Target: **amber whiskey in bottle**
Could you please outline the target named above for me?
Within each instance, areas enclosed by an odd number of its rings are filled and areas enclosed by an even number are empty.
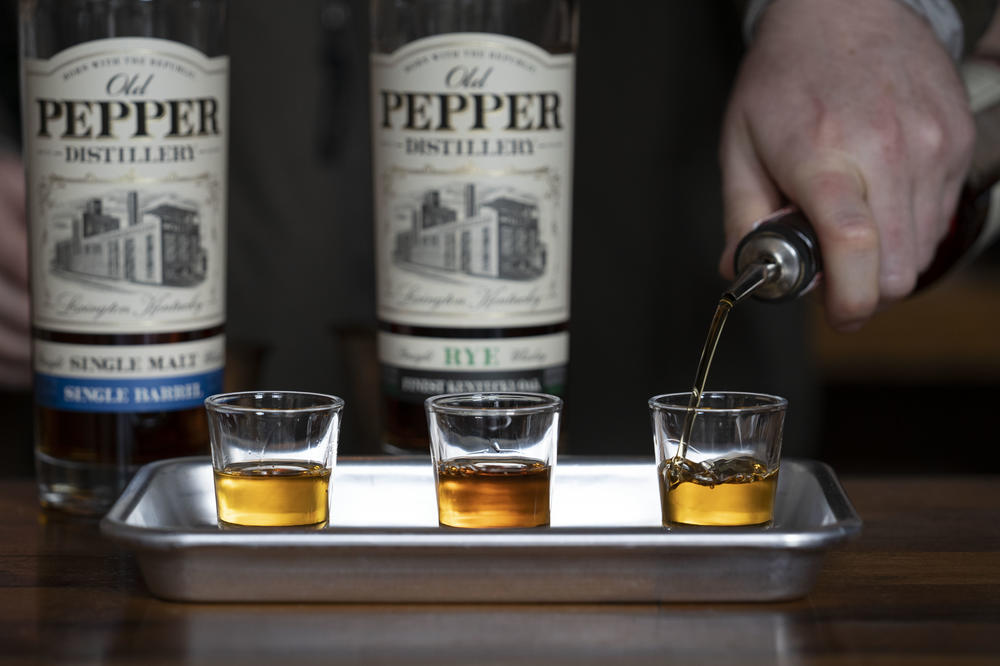
[[[570,0],[471,2],[456,0],[374,0],[372,6],[372,109],[378,345],[381,376],[384,449],[396,452],[427,452],[428,438],[423,402],[430,395],[455,392],[526,391],[563,395],[567,374],[574,91],[577,2]]]
[[[208,452],[208,433],[202,406],[204,397],[221,389],[224,351],[228,96],[228,59],[225,48],[226,0],[22,0],[19,13],[24,145],[27,184],[36,416],[36,462],[41,502],[46,506],[89,515],[104,512],[139,465],[162,458]]]

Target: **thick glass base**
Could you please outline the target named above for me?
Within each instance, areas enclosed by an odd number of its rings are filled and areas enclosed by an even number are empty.
[[[107,512],[119,495],[135,469],[105,464],[59,459],[36,450],[35,459],[40,501],[43,507],[77,515],[98,516]]]

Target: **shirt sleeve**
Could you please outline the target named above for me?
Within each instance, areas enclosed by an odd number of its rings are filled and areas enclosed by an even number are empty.
[[[942,45],[956,61],[960,60],[972,50],[979,39],[986,31],[997,9],[998,0],[895,0],[906,6],[926,20],[934,31]],[[757,24],[773,0],[743,0],[743,31],[745,42],[750,43]]]

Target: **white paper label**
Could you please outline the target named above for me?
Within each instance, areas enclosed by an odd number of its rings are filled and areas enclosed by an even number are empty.
[[[553,55],[530,43],[497,34],[459,33],[429,37],[412,42],[393,53],[372,55],[378,317],[386,322],[446,328],[549,325],[569,318],[570,229],[574,56]]]
[[[226,179],[226,159],[228,124],[228,57],[208,58],[189,46],[161,39],[119,38],[93,41],[66,49],[50,59],[24,61],[24,141],[28,176],[34,325],[45,330],[96,333],[149,333],[204,329],[224,322]]]
[[[565,332],[550,335],[479,339],[418,337],[380,332],[378,340],[379,360],[383,363],[401,368],[450,372],[501,372],[531,370],[566,365],[569,355],[569,333]]]
[[[200,406],[206,396],[221,391],[225,349],[225,337],[220,335],[200,340],[165,344],[107,346],[71,344],[39,340],[34,340],[35,392],[37,404],[56,409],[95,412],[149,412],[187,409]]]

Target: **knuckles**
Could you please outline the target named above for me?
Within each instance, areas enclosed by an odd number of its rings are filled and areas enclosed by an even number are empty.
[[[965,165],[972,154],[975,141],[975,127],[973,119],[967,109],[953,109],[948,111],[945,117],[925,113],[912,120],[908,129],[907,138],[911,153],[918,158],[922,157],[930,162],[928,168],[940,169],[953,165]]]
[[[876,252],[879,247],[879,232],[868,215],[859,211],[832,216],[833,223],[828,228],[827,235],[829,242],[837,244],[844,251],[854,254]]]

